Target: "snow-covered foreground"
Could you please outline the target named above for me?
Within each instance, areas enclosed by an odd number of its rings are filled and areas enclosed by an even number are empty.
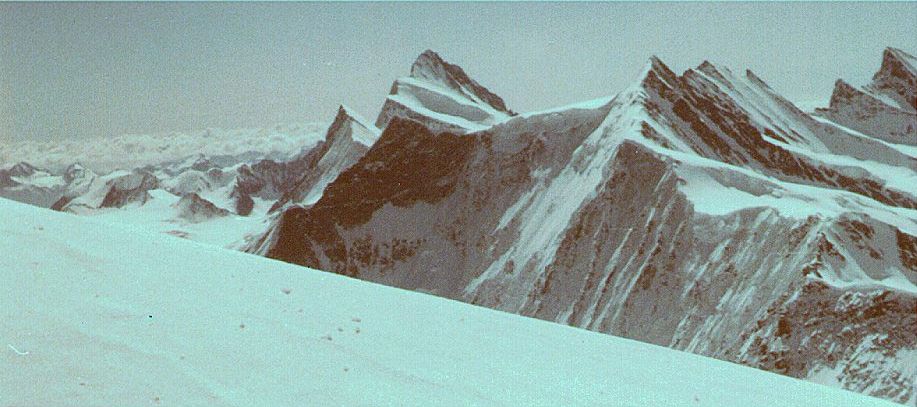
[[[626,406],[860,406],[889,404],[877,399],[669,349],[485,309],[422,294],[377,285],[159,234],[137,232],[84,217],[42,209],[0,199],[0,368],[0,406],[117,405],[206,405],[271,406],[300,405],[599,405]]]

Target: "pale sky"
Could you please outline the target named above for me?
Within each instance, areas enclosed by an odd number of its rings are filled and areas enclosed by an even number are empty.
[[[889,45],[917,54],[917,3],[499,3],[134,3],[44,4],[0,3],[0,140],[40,140],[196,129],[208,127],[235,128],[331,120],[341,102],[374,119],[394,79],[406,75],[416,55],[431,48],[506,100],[508,107],[519,112],[538,110],[614,94],[632,82],[653,53],[679,73],[708,59],[738,72],[749,67],[779,92],[796,102],[827,101],[836,78],[864,84],[879,67],[882,50]]]

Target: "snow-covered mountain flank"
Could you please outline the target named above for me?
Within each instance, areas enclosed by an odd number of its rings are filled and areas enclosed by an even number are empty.
[[[388,405],[395,406],[519,405],[694,406],[892,406],[886,401],[643,343],[589,332],[307,269],[246,254],[111,226],[98,221],[0,199],[0,254],[0,270],[0,362],[7,373],[0,382],[0,406],[110,406],[114,405],[215,406]]]
[[[807,114],[750,71],[737,71],[706,61],[680,74],[653,56],[628,88],[607,97],[538,112],[516,113],[499,97],[433,51],[422,52],[406,77],[396,79],[374,123],[342,105],[323,134],[286,132],[279,141],[250,140],[243,147],[146,158],[111,171],[111,163],[69,162],[56,153],[50,159],[14,153],[0,172],[0,196],[115,223],[237,249],[312,268],[706,356],[911,405],[917,404],[917,87],[917,60],[904,50],[888,48],[871,82],[860,87],[839,79],[828,105]],[[422,378],[445,394],[465,389],[442,390],[439,373],[430,376],[410,370],[400,377]],[[235,400],[203,379],[199,382],[231,405]],[[247,271],[244,283],[271,277]],[[651,405],[680,405],[681,399],[664,399]],[[328,275],[320,280],[332,282],[358,283]],[[223,253],[226,258],[252,259],[240,253]],[[603,393],[583,390],[600,402]],[[54,219],[82,222],[56,213]],[[513,335],[516,345],[529,342]]]
[[[349,169],[341,173],[313,205],[288,207],[250,251],[302,265],[732,361],[911,404],[917,401],[917,213],[917,153],[913,126],[914,64],[905,52],[889,48],[872,83],[862,88],[870,103],[836,97],[814,117],[798,109],[751,72],[736,73],[707,61],[679,75],[653,57],[632,86],[611,97],[546,111],[515,115],[468,79],[455,80],[457,69],[426,52],[417,59],[410,78],[397,81],[376,123],[383,129],[378,141]],[[488,115],[464,115],[468,105]],[[898,121],[874,120],[877,114],[894,116]],[[420,80],[424,86],[401,86]]]

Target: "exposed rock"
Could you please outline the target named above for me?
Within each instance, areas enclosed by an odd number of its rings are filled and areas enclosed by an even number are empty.
[[[396,80],[375,124],[376,128],[383,129],[396,117],[410,119],[421,122],[436,132],[447,131],[458,133],[481,129],[506,119],[516,114],[505,106],[504,101],[472,79],[457,65],[449,64],[433,51],[427,50],[419,56],[412,66],[410,76]]]
[[[193,223],[198,223],[218,217],[227,216],[231,213],[228,210],[218,207],[209,201],[201,197],[195,193],[189,193],[182,196],[180,200],[173,205],[177,212],[177,217]]]
[[[159,184],[159,180],[154,176],[148,172],[134,172],[130,174],[116,178],[106,183],[109,188],[99,207],[104,208],[121,207],[130,203],[145,203],[150,197],[148,190],[157,188]]]
[[[272,212],[292,204],[310,205],[318,200],[327,185],[335,179],[345,170],[354,164],[366,153],[379,137],[379,131],[373,126],[368,124],[344,106],[340,106],[335,119],[327,131],[324,144],[308,160],[304,160],[305,165],[301,172],[301,176],[292,186],[287,188],[270,210]]]
[[[739,76],[708,61],[680,76],[652,57],[638,83],[612,98],[508,119],[480,131],[446,130],[434,121],[394,115],[378,140],[365,155],[331,182],[314,205],[289,207],[251,250],[273,258],[408,289],[417,290],[498,309],[662,345],[811,379],[827,365],[838,372],[836,385],[899,401],[912,399],[915,371],[894,361],[916,348],[910,341],[879,337],[880,328],[870,328],[857,339],[840,343],[837,354],[815,346],[797,356],[768,357],[755,338],[774,343],[811,337],[842,338],[844,326],[831,315],[811,320],[786,314],[803,312],[814,304],[864,292],[893,292],[895,313],[904,325],[889,325],[894,318],[870,323],[872,304],[852,305],[853,326],[884,326],[898,333],[913,331],[904,313],[913,307],[917,275],[908,265],[915,255],[907,238],[917,231],[910,209],[917,208],[917,192],[899,181],[917,176],[914,158],[883,142],[810,117],[777,94],[751,71]],[[864,364],[854,349],[866,349],[881,362]],[[811,288],[829,286],[830,295]]]

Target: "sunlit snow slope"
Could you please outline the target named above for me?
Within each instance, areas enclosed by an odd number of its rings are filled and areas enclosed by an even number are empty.
[[[417,293],[395,289],[154,233],[137,233],[88,218],[37,208],[0,199],[0,365],[0,406],[266,405],[600,405],[623,406],[854,406],[887,405],[885,401],[669,349],[503,313]]]

